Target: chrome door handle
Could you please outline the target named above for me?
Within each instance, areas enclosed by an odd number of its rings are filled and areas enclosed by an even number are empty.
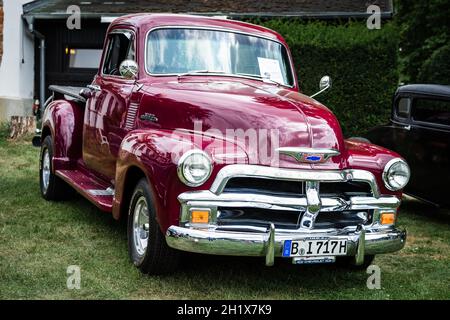
[[[94,91],[101,91],[101,87],[97,85],[87,85],[87,88]]]

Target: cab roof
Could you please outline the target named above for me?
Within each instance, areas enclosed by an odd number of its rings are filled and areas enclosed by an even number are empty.
[[[401,94],[419,94],[439,96],[446,97],[450,97],[450,86],[448,85],[428,84],[411,84],[407,85],[401,86],[396,90],[396,95]]]
[[[234,20],[230,20],[222,18],[189,15],[173,14],[152,14],[144,13],[142,14],[135,14],[123,16],[116,19],[112,22],[110,28],[120,25],[130,25],[145,31],[158,27],[173,26],[181,26],[215,28],[245,33],[253,34],[257,36],[264,37],[285,43],[284,39],[279,34],[274,31],[264,27],[252,24]]]

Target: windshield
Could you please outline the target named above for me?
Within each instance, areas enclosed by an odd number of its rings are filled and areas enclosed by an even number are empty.
[[[154,75],[196,73],[221,73],[242,76],[247,76],[261,79],[265,78],[287,86],[293,86],[293,78],[286,49],[281,43],[259,37],[224,31],[196,29],[170,28],[166,29],[160,29],[150,32],[147,41],[147,49],[146,66],[149,73]]]

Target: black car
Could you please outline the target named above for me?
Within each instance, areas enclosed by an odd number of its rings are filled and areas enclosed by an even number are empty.
[[[364,136],[371,142],[395,151],[402,155],[407,161],[411,170],[410,182],[406,187],[405,192],[413,196],[438,205],[450,205],[450,86],[422,84],[400,86],[394,95],[392,113],[390,123],[385,125],[373,128]]]

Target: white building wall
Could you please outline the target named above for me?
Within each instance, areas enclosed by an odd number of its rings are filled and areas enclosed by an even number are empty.
[[[20,115],[31,115],[32,111],[32,106],[34,86],[34,42],[32,38],[26,34],[25,27],[21,17],[23,4],[30,2],[32,0],[3,0],[4,19],[3,42],[3,56],[0,67],[0,122],[9,121],[11,116]]]

